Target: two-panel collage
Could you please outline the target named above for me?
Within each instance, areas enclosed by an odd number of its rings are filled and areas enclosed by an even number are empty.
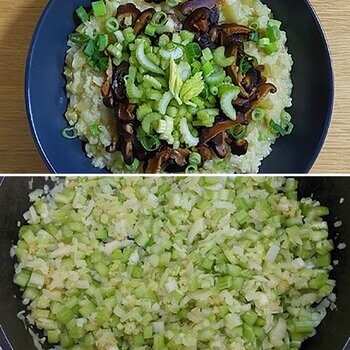
[[[3,52],[0,58],[0,350],[350,350],[350,71],[349,0],[112,0],[1,0],[0,31]]]

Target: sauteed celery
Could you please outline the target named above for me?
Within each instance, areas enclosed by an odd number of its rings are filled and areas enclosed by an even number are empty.
[[[25,216],[28,223],[20,228],[19,237],[15,250],[18,261],[14,280],[23,290],[23,302],[28,309],[28,321],[44,331],[49,343],[59,344],[66,349],[109,349],[248,349],[299,349],[303,341],[314,334],[315,329],[325,316],[335,283],[329,276],[333,243],[328,237],[327,223],[321,217],[328,214],[328,209],[310,198],[297,200],[297,181],[293,179],[240,177],[234,178],[199,177],[179,178],[104,178],[68,178],[45,195],[37,198]]]

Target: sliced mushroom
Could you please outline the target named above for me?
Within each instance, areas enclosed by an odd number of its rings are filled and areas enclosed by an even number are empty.
[[[198,152],[201,156],[202,163],[203,163],[208,160],[212,158],[212,154],[211,149],[204,145],[198,145],[194,150],[194,152]]]
[[[113,107],[113,94],[111,88],[111,82],[108,80],[106,80],[103,84],[101,88],[101,93],[103,98],[103,102],[106,107],[111,108]]]
[[[243,77],[241,71],[240,73],[239,67],[234,64],[226,68],[226,72],[229,74],[232,79],[233,83],[234,84],[240,88],[240,95],[245,98],[249,99],[250,97],[250,93],[246,91],[242,84]]]
[[[113,141],[109,144],[111,145],[109,145],[105,148],[106,152],[110,153],[114,153],[117,152],[118,148],[118,144],[117,140],[113,138],[113,137],[112,135]]]
[[[198,36],[197,41],[199,45],[200,45],[202,49],[209,48],[213,50],[214,49],[217,47],[216,43],[211,40],[211,38],[210,34],[204,33],[202,33]]]
[[[177,165],[181,167],[186,165],[187,163],[187,158],[191,152],[187,149],[166,149],[161,151],[160,151],[152,158],[148,161],[148,164],[145,172],[148,173],[160,173],[164,164],[170,160],[173,160]]]
[[[254,99],[250,100],[251,104],[250,109],[244,114],[247,116],[260,104],[269,93],[276,93],[277,91],[277,89],[273,84],[269,83],[265,83],[261,85],[257,88],[257,89],[254,96]]]
[[[208,33],[209,31],[209,20],[210,16],[209,11],[206,7],[201,7],[192,12],[186,19],[184,23],[184,29],[198,34],[203,33]]]
[[[248,141],[244,139],[239,139],[241,140],[236,140],[232,142],[231,147],[231,151],[233,155],[235,155],[239,156],[244,155],[247,153],[248,147],[249,146]]]
[[[152,153],[144,149],[144,148],[141,143],[137,138],[138,137],[134,136],[133,141],[133,150],[135,158],[136,158],[141,161],[147,161],[150,157]]]
[[[125,123],[129,123],[135,119],[135,117],[134,113],[136,110],[137,106],[134,104],[121,103],[119,106],[118,111],[118,120],[119,120]]]
[[[178,17],[174,13],[170,13],[169,15],[168,13],[168,19],[173,22],[173,27],[176,32],[178,32],[183,29],[183,24]]]
[[[249,98],[237,97],[232,103],[232,104],[236,110],[237,110],[244,114],[244,113],[248,112],[251,108],[251,102]]]
[[[218,29],[228,37],[234,35],[240,35],[242,39],[244,42],[253,31],[252,29],[248,27],[243,25],[239,25],[234,23],[230,24],[222,24],[218,26]]]
[[[242,81],[242,85],[247,92],[254,92],[256,88],[260,85],[264,84],[266,82],[266,78],[262,76],[262,72],[264,69],[264,65],[260,65],[255,67],[252,66],[249,70],[245,76]]]
[[[124,162],[129,165],[133,164],[134,159],[133,152],[133,146],[134,130],[131,122],[126,123],[122,121],[129,118],[127,111],[129,107],[127,103],[120,103],[118,108],[117,119],[117,126],[119,141],[119,146],[124,158]]]
[[[213,27],[209,32],[210,39],[212,43],[217,43],[217,42],[219,38],[219,32],[217,28],[218,27]]]
[[[103,84],[101,88],[101,93],[103,98],[103,102],[106,107],[111,108],[113,107],[113,93],[111,88],[112,84],[113,72],[113,65],[111,57],[109,57],[109,63],[108,68],[106,72],[107,76],[106,80]]]
[[[128,139],[125,138],[120,140],[120,148],[125,164],[130,165],[134,162],[133,149],[133,145],[132,138]]]
[[[110,144],[104,149],[109,153],[115,153],[118,149],[119,145],[118,144],[118,129],[117,131],[118,125],[117,127],[118,121],[118,110],[116,109],[114,109],[114,118],[111,118],[110,123],[111,140]]]
[[[237,117],[236,120],[227,120],[216,123],[213,127],[209,128],[203,128],[200,137],[200,143],[203,144],[207,143],[217,135],[226,131],[232,127],[236,125],[244,123],[245,121],[244,115],[241,113],[237,113]]]
[[[222,132],[218,134],[212,139],[212,142],[214,151],[219,158],[225,158],[228,152],[228,149],[225,140],[225,134],[226,133]]]
[[[219,22],[220,17],[220,13],[218,9],[214,7],[215,8],[210,8],[206,7],[208,8],[209,16],[209,22],[211,26],[217,26]]]
[[[113,75],[112,89],[113,91],[115,101],[114,102],[118,101],[122,101],[126,99],[126,91],[124,78],[128,73],[130,65],[128,62],[124,61],[120,63],[120,65],[115,68]]]
[[[156,11],[152,8],[151,8],[144,10],[141,14],[137,19],[134,26],[134,31],[135,35],[139,35],[145,28],[147,25],[151,20],[153,16]]]
[[[219,2],[219,0],[189,0],[185,2],[180,6],[180,11],[181,11],[183,15],[188,15],[194,11],[201,8],[205,7],[209,9],[211,9],[215,7]]]
[[[116,17],[119,22],[123,27],[125,18],[130,17],[132,17],[132,24],[133,26],[135,22],[139,16],[140,16],[141,12],[133,3],[126,3],[128,4],[121,5],[118,7]]]

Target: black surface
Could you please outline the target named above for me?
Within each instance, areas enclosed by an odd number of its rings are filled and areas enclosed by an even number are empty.
[[[276,18],[282,21],[282,29],[287,32],[287,45],[294,61],[292,76],[294,86],[292,95],[293,105],[289,111],[292,116],[295,127],[291,135],[279,139],[273,147],[273,152],[264,160],[260,169],[260,173],[307,173],[316,159],[324,141],[330,121],[333,104],[333,75],[329,53],[322,29],[308,0],[263,0],[272,10]]]
[[[327,317],[319,327],[316,336],[308,340],[303,347],[303,350],[342,350],[350,334],[350,238],[349,234],[350,230],[350,178],[316,178],[299,178],[300,184],[300,196],[310,196],[311,194],[323,204],[328,206],[331,212],[328,218],[330,233],[333,238],[336,233],[340,233],[339,238],[335,243],[344,242],[348,244],[345,250],[335,251],[333,258],[341,261],[333,273],[337,281],[337,301],[338,311],[329,311]],[[18,294],[19,290],[12,282],[14,260],[10,258],[9,251],[12,243],[17,239],[17,222],[22,220],[22,214],[29,208],[28,197],[28,178],[13,178],[6,178],[0,188],[0,267],[0,322],[15,350],[34,350],[31,337],[25,329],[22,323],[15,315],[21,310],[20,300],[13,299],[13,295]],[[332,224],[337,220],[343,220],[343,225],[336,230]],[[44,182],[43,178],[35,178],[34,186],[42,186]],[[338,200],[342,197],[346,200],[340,205]],[[0,336],[0,347],[2,345]]]

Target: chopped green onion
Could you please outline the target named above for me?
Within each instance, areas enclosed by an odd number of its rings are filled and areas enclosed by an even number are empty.
[[[201,156],[200,154],[196,152],[192,152],[189,156],[189,162],[192,166],[193,165],[199,166],[201,163]]]
[[[97,137],[98,137],[100,132],[98,124],[92,123],[94,124],[90,124],[89,127],[90,131],[92,135],[92,136]]]
[[[257,42],[259,39],[259,33],[256,31],[255,31],[249,35],[249,40],[255,42]]]
[[[175,7],[179,5],[178,4],[180,3],[180,0],[166,0],[166,4],[171,7]]]
[[[279,30],[280,28],[282,23],[279,21],[274,19],[270,19],[268,22],[268,26],[276,26]]]
[[[126,42],[127,43],[131,43],[135,41],[136,37],[136,36],[132,27],[128,27],[123,30],[123,35]]]
[[[83,52],[84,52],[85,56],[90,57],[94,54],[95,50],[95,41],[92,39],[90,39]]]
[[[269,54],[272,54],[278,51],[278,47],[277,47],[276,43],[270,43],[270,44],[264,47],[265,51]]]
[[[119,24],[118,20],[114,17],[111,17],[106,20],[105,25],[106,31],[109,33],[115,33],[119,28]]]
[[[87,12],[86,11],[83,6],[79,6],[76,10],[76,13],[77,15],[83,23],[85,23],[89,20],[89,16]]]
[[[73,139],[77,137],[78,136],[75,128],[73,127],[67,127],[62,130],[62,136],[67,139]]]
[[[200,62],[199,61],[195,61],[191,63],[192,70],[192,74],[195,74],[201,71],[202,66]]]
[[[106,7],[106,6],[103,0],[98,0],[100,1],[95,1],[91,3],[93,12],[93,15],[97,17],[104,16],[105,16],[107,12]]]
[[[168,22],[168,16],[165,12],[161,11],[159,11],[154,14],[152,18],[151,23],[155,25],[156,27],[163,26]]]
[[[249,26],[256,31],[258,31],[259,27],[260,27],[259,22],[257,19],[254,19],[249,22]]]
[[[185,173],[196,173],[198,170],[198,166],[194,164],[191,164],[187,166],[185,170]]]
[[[270,122],[270,127],[272,128],[272,132],[275,134],[283,136],[288,135],[292,132],[293,128],[293,125],[290,120],[287,119],[281,120],[281,124],[277,124],[274,120],[271,119]]]
[[[120,58],[122,55],[123,45],[120,43],[115,43],[113,46],[112,44],[107,47],[107,51],[113,56],[116,58]]]
[[[149,23],[146,27],[145,30],[145,34],[149,36],[154,36],[156,31],[156,26],[152,25],[154,24]]]
[[[252,67],[251,63],[248,61],[248,57],[247,56],[243,56],[240,62],[239,69],[242,74],[245,75]]]
[[[252,115],[252,119],[255,121],[260,121],[265,117],[265,113],[263,109],[259,108],[257,108],[253,110]]]
[[[103,51],[107,48],[108,44],[108,34],[98,34],[96,44],[99,52]]]
[[[268,26],[266,29],[266,33],[265,33],[267,38],[269,38],[270,42],[274,42],[278,41],[281,37],[281,32],[279,28],[275,26]]]
[[[109,58],[107,57],[103,57],[99,59],[97,63],[97,66],[100,70],[105,71],[108,69],[109,65]]]
[[[73,34],[69,34],[69,40],[74,43],[78,44],[82,44],[87,42],[89,41],[89,37],[87,35],[79,33],[71,33]]]
[[[195,34],[187,30],[181,30],[180,33],[179,33],[182,40],[182,41],[187,42],[193,42],[194,38],[195,38]]]
[[[210,93],[215,96],[217,95],[219,90],[217,86],[211,86],[209,89]]]
[[[266,37],[262,38],[261,37],[258,41],[258,47],[260,48],[264,48],[268,45],[270,44],[270,39]]]
[[[192,63],[195,59],[200,57],[202,53],[201,47],[200,47],[198,43],[190,43],[186,45],[185,49],[186,55],[188,62]]]
[[[152,152],[157,150],[160,146],[160,142],[159,138],[155,135],[146,135],[146,134],[142,128],[139,128],[137,132],[137,137],[138,139],[141,143],[145,150]]]

